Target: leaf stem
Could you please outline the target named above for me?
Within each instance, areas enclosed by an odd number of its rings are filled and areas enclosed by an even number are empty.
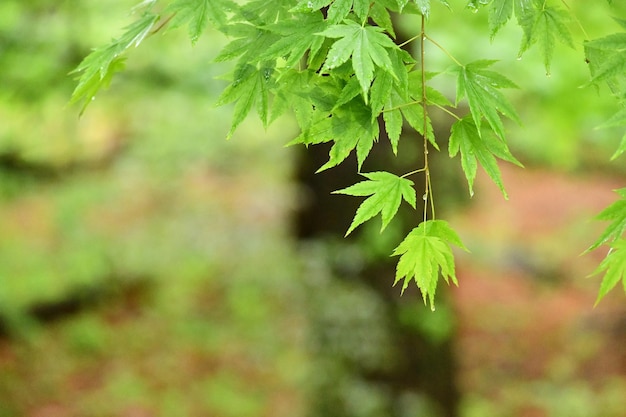
[[[412,42],[419,38],[422,35],[420,34],[413,37],[398,45],[398,47],[402,48],[403,46],[407,45],[407,44]]]
[[[386,108],[382,111],[384,112],[387,112],[397,110],[406,107],[422,103],[419,101],[411,101],[406,103],[404,103],[390,108]]]
[[[458,60],[449,52],[446,49],[433,39],[424,33],[423,32],[422,41],[422,46],[423,44],[423,40],[426,39],[430,41],[432,43],[443,52],[453,61],[459,66],[463,66],[459,60]]]
[[[455,118],[457,120],[461,120],[461,118],[450,110],[443,106],[436,103],[431,103],[429,104],[433,105],[438,108],[447,113],[451,116]]]
[[[420,42],[420,51],[421,57],[420,61],[421,69],[421,73],[422,95],[421,100],[423,112],[423,130],[424,164],[423,170],[425,174],[424,208],[423,213],[423,221],[427,221],[428,205],[430,199],[431,212],[433,220],[435,219],[435,212],[430,174],[428,154],[429,154],[428,143],[428,134],[427,95],[426,82],[425,59],[425,41],[427,38],[425,31],[426,18],[422,13],[421,19]]]
[[[401,178],[405,178],[412,175],[417,173],[424,172],[425,170],[425,168],[421,168],[407,173],[401,176]]]
[[[166,18],[160,23],[158,27],[157,27],[149,33],[149,35],[153,35],[157,33],[163,29],[173,18],[175,15],[174,13]]]
[[[565,7],[570,13],[576,24],[578,25],[582,32],[586,40],[589,40],[590,38],[582,24],[573,11],[569,5],[565,0],[561,0],[561,1]]]

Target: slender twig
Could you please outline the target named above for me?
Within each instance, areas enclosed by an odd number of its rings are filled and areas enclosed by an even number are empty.
[[[427,219],[428,207],[429,199],[430,201],[432,219],[435,219],[435,212],[430,174],[428,154],[429,154],[428,143],[428,128],[427,105],[426,73],[425,68],[425,39],[426,41],[425,26],[426,20],[424,15],[422,15],[421,20],[420,42],[421,66],[421,73],[422,95],[421,99],[423,114],[423,130],[424,164],[423,170],[425,174],[424,208],[423,219],[425,222]]]
[[[422,104],[421,103],[420,101],[412,101],[405,103],[389,108],[385,108],[382,113],[396,110],[406,107],[407,107],[418,104]]]
[[[455,118],[457,120],[461,120],[461,117],[454,113],[450,110],[443,106],[436,103],[434,103],[430,102],[429,104],[433,105],[438,108],[447,113],[451,116]]]
[[[443,52],[452,60],[459,66],[463,66],[460,61],[456,59],[453,55],[437,42],[424,33],[422,37],[424,39],[422,40],[427,39],[428,40]]]
[[[417,35],[413,37],[398,45],[401,48],[409,43],[414,41],[420,37],[422,35]]]
[[[174,13],[163,20],[155,29],[150,32],[150,35],[153,35],[157,33],[161,30],[163,29],[163,27],[167,25],[172,19],[175,15]]]
[[[582,24],[567,2],[565,0],[561,0],[561,1],[566,8],[567,8],[576,24],[578,25],[584,36],[586,40],[589,40],[590,38]]]
[[[413,175],[417,173],[424,172],[425,170],[425,168],[421,168],[407,173],[402,175],[401,178],[405,178],[409,176]]]

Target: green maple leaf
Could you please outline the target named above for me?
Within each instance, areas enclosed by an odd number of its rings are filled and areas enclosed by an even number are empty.
[[[605,274],[602,280],[595,305],[611,290],[615,287],[620,280],[622,281],[623,287],[626,294],[626,239],[618,239],[611,244],[611,249],[605,258],[598,267],[591,275],[595,275],[603,273]]]
[[[430,0],[414,0],[420,12],[424,17],[428,19],[429,18],[430,8]]]
[[[267,30],[278,35],[280,37],[260,55],[259,60],[286,58],[285,66],[291,67],[297,64],[308,50],[310,60],[320,49],[325,39],[316,34],[327,28],[328,24],[323,18],[322,14],[318,12],[309,14],[298,14],[292,19],[281,21],[266,27]]]
[[[493,40],[496,34],[508,21],[511,17],[513,13],[513,8],[514,0],[493,0],[490,5],[489,10],[489,15],[488,19],[491,39]]]
[[[413,0],[413,1],[417,6],[418,9],[420,13],[421,14],[427,19],[429,18],[430,10],[430,0]],[[449,3],[445,0],[439,0],[439,2],[449,8],[451,8],[450,7]]]
[[[390,57],[390,51],[398,48],[388,36],[383,33],[383,29],[376,26],[364,25],[364,26],[347,19],[344,24],[332,26],[318,34],[330,38],[340,38],[331,46],[326,59],[322,71],[328,71],[340,66],[352,58],[352,67],[365,95],[369,89],[374,77],[374,71],[377,66],[394,75],[394,79],[399,77],[394,71],[394,66]]]
[[[619,89],[617,83],[626,79],[626,32],[620,32],[596,40],[588,41],[584,43],[586,57],[589,62],[592,79],[590,82],[595,82],[606,81],[615,91]]]
[[[314,117],[315,110],[319,108],[312,100],[313,91],[320,82],[320,75],[312,71],[300,71],[290,68],[280,71],[279,79],[272,104],[272,114],[270,120],[271,122],[286,111],[289,110],[293,111],[299,126],[303,132],[310,127]],[[327,118],[327,113],[321,117]]]
[[[374,2],[371,6],[369,13],[370,18],[380,27],[387,31],[395,39],[395,34],[394,27],[389,10],[383,5],[378,2]]]
[[[385,124],[385,129],[389,138],[392,148],[393,152],[396,156],[398,152],[398,148],[399,140],[401,135],[403,124],[403,118],[402,114],[400,110],[395,108],[393,102],[389,100],[383,113],[383,120]]]
[[[293,7],[293,0],[274,0],[270,1],[264,0],[256,0],[252,1],[248,0],[237,9],[236,18],[240,18],[257,26],[264,26],[279,21],[283,20],[290,15],[290,11]]]
[[[359,99],[353,99],[342,106],[336,106],[336,101],[332,103],[331,110],[325,111],[321,108],[324,104],[319,108],[315,107],[309,114],[309,119],[300,124],[303,132],[289,144],[301,143],[306,145],[333,141],[333,145],[329,152],[329,160],[316,172],[320,172],[338,165],[346,159],[355,148],[359,171],[379,136],[379,128],[377,120],[371,118],[371,110]],[[330,90],[320,89],[322,95]],[[315,101],[315,93],[308,96]],[[337,96],[331,95],[329,100]],[[345,88],[350,88],[348,84]]]
[[[567,24],[570,20],[570,16],[567,11],[547,5],[545,1],[535,0],[535,7],[531,9],[527,9],[525,14],[520,19],[520,24],[525,30],[525,34],[520,48],[519,57],[534,44],[537,43],[542,53],[547,74],[550,75],[550,66],[554,50],[554,46],[557,40],[570,47],[574,47],[573,40]]]
[[[230,0],[175,0],[165,9],[164,13],[173,13],[174,15],[169,23],[169,28],[172,29],[180,27],[187,24],[189,25],[189,34],[192,44],[196,43],[202,33],[206,28],[209,22],[215,25],[218,29],[227,24],[227,11],[235,10],[236,4]]]
[[[358,168],[360,170],[366,157],[367,157],[379,135],[379,127],[377,121],[371,119],[371,114],[370,109],[357,100],[353,100],[347,105],[343,106],[335,111],[330,119],[332,134],[331,138],[334,143],[329,153],[329,161],[320,168],[318,172],[331,168],[341,163],[349,156],[352,151],[356,149]]]
[[[498,114],[499,113],[521,124],[521,122],[514,108],[498,89],[505,88],[518,88],[516,84],[504,76],[494,71],[485,69],[497,62],[492,60],[479,60],[463,66],[457,66],[452,70],[458,72],[456,99],[457,103],[464,97],[466,97],[475,123],[480,134],[481,120],[483,116],[494,131],[500,138],[504,138],[505,132],[503,124]]]
[[[478,162],[482,166],[485,171],[498,186],[506,198],[508,198],[503,184],[500,171],[497,162],[496,157],[509,162],[522,166],[520,162],[511,154],[505,142],[499,138],[492,135],[486,134],[480,135],[476,125],[471,118],[466,117],[455,122],[451,129],[451,135],[449,139],[449,155],[454,158],[460,150],[462,167],[467,179],[469,187],[470,195],[473,195],[473,185],[476,175]]]
[[[334,23],[340,22],[347,17],[347,16],[351,9],[357,17],[364,23],[367,18],[370,6],[370,0],[334,0],[328,11],[328,20]]]
[[[338,23],[345,19],[351,11],[363,22],[367,19],[370,6],[370,0],[302,0],[291,10],[301,12],[319,10],[329,5],[327,16],[328,21],[332,23]]]
[[[608,242],[618,240],[626,230],[626,188],[616,190],[616,192],[621,198],[606,208],[596,216],[596,220],[611,221],[611,223],[604,231],[601,235],[586,251],[587,252],[591,251]]]
[[[413,279],[421,291],[425,304],[429,299],[432,310],[434,308],[434,298],[440,273],[447,283],[451,279],[454,284],[458,285],[455,270],[454,258],[450,244],[455,245],[462,249],[467,250],[454,230],[450,228],[447,222],[439,220],[430,220],[422,222],[418,227],[413,229],[394,251],[392,256],[400,256],[396,271],[395,284],[404,278],[402,293]]]
[[[488,19],[491,39],[493,40],[498,31],[509,21],[513,14],[514,11],[518,22],[526,35],[529,35],[532,28],[533,19],[529,14],[533,13],[534,8],[532,4],[532,0],[492,0],[489,6],[489,12]],[[475,4],[474,8],[478,6]]]
[[[220,62],[232,60],[238,57],[241,64],[251,64],[258,63],[267,50],[278,41],[280,40],[280,35],[267,30],[260,26],[256,26],[245,23],[233,23],[224,28],[224,33],[234,38],[232,41],[223,48],[215,59],[216,62]]]
[[[83,105],[80,111],[81,115],[100,89],[108,86],[113,75],[122,69],[124,59],[121,55],[132,46],[138,46],[150,32],[154,25],[159,19],[158,15],[146,11],[138,20],[127,27],[125,32],[118,38],[113,40],[108,44],[102,47],[94,49],[70,74],[80,74],[78,83],[71,96],[70,103],[74,103],[83,100]]]
[[[372,218],[381,213],[382,219],[381,233],[396,214],[403,199],[414,208],[416,207],[416,194],[412,181],[387,172],[373,172],[360,174],[369,179],[340,190],[333,192],[354,196],[370,196],[359,207],[346,235],[350,234],[355,228]]]
[[[269,90],[273,84],[272,76],[274,69],[270,67],[264,67],[258,68],[251,65],[245,65],[235,70],[233,82],[227,87],[218,99],[216,105],[220,106],[232,102],[236,102],[233,114],[233,118],[228,136],[230,138],[238,126],[245,118],[256,103],[257,112],[263,123],[267,125],[268,121],[269,97]]]

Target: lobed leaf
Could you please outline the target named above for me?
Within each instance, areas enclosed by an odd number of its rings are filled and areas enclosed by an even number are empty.
[[[489,21],[490,36],[492,40],[500,29],[509,21],[512,16],[514,7],[514,0],[493,0],[490,5],[489,12],[488,23]]]
[[[585,42],[585,51],[588,62],[589,61],[592,78],[590,82],[612,81],[616,78],[624,79],[626,76],[626,32],[617,33],[595,40]]]
[[[113,40],[105,46],[95,49],[81,61],[81,63],[69,74],[81,74],[78,78],[78,83],[74,90],[70,99],[70,104],[83,100],[83,104],[80,113],[81,115],[88,105],[95,97],[100,89],[108,86],[113,75],[123,68],[124,58],[120,56],[133,45],[137,47],[149,33],[159,18],[157,14],[146,12],[137,21],[126,27],[126,31],[118,38]]]
[[[601,235],[585,252],[586,253],[593,250],[606,243],[609,242],[615,241],[621,237],[626,230],[626,188],[616,190],[616,192],[621,198],[606,208],[596,216],[597,220],[611,221],[611,223],[604,231]]]
[[[416,194],[412,181],[387,172],[372,172],[370,173],[362,173],[368,180],[334,192],[354,196],[370,196],[359,207],[346,235],[350,234],[355,228],[374,217],[381,212],[382,222],[381,232],[384,230],[396,214],[403,199],[414,208],[416,207]]]
[[[552,6],[548,6],[545,2],[540,2],[538,6],[533,8],[527,7],[524,11],[520,19],[520,25],[524,28],[525,34],[520,47],[519,57],[534,44],[538,44],[544,60],[544,64],[547,74],[550,75],[550,67],[554,50],[554,46],[557,40],[567,46],[574,47],[574,43],[567,24],[570,20],[570,14],[566,11]]]
[[[354,100],[349,103],[336,110],[324,125],[325,127],[330,122],[331,130],[331,135],[324,140],[326,142],[331,140],[334,142],[329,152],[329,161],[317,170],[319,172],[331,168],[341,163],[349,156],[352,151],[356,149],[358,168],[360,170],[366,157],[367,157],[379,135],[379,127],[377,121],[371,119],[371,110],[358,100]]]
[[[413,229],[394,251],[392,256],[400,256],[396,271],[395,284],[404,278],[402,293],[407,288],[411,280],[414,280],[421,291],[425,303],[429,300],[432,309],[434,309],[434,301],[439,275],[443,276],[446,282],[450,280],[458,286],[455,270],[454,257],[450,245],[455,245],[462,249],[467,250],[461,241],[458,235],[444,220],[429,220],[423,222],[417,227]]]
[[[272,24],[265,27],[266,30],[279,36],[272,44],[261,53],[258,59],[261,61],[265,60],[282,58],[286,60],[285,66],[290,67],[297,65],[303,57],[309,50],[312,56],[320,49],[325,39],[316,34],[323,31],[329,26],[321,14],[321,12],[306,14],[298,14],[294,18]]]
[[[502,180],[496,157],[515,164],[521,167],[521,164],[510,152],[505,142],[499,138],[488,134],[481,135],[478,130],[477,126],[471,118],[466,117],[455,122],[451,129],[451,135],[449,141],[449,155],[454,158],[460,151],[462,167],[468,182],[470,195],[473,195],[473,185],[476,175],[478,162],[482,166],[485,171],[494,182],[499,187],[505,198],[508,198]]]
[[[170,21],[168,27],[172,29],[187,25],[189,26],[189,34],[192,44],[195,44],[210,22],[218,29],[226,25],[228,21],[226,12],[234,10],[237,6],[232,0],[175,0],[165,9],[164,13],[173,13],[174,15]]]
[[[272,83],[272,76],[274,69],[270,67],[264,67],[258,68],[251,65],[245,65],[235,70],[234,79],[232,83],[225,89],[218,99],[216,105],[221,106],[232,102],[236,102],[233,113],[233,118],[228,136],[230,138],[239,125],[247,116],[256,103],[257,107],[257,112],[264,125],[268,124],[269,98],[269,89]]]
[[[483,116],[485,118],[495,133],[501,138],[505,137],[504,126],[498,114],[499,113],[521,124],[521,122],[514,108],[498,89],[505,88],[518,88],[516,84],[501,74],[486,69],[497,61],[485,60],[479,60],[463,66],[457,66],[452,70],[458,72],[457,83],[457,94],[456,99],[457,103],[466,96],[475,124],[480,135],[481,121]]]
[[[595,303],[596,306],[605,295],[615,287],[620,280],[622,281],[624,292],[626,293],[626,239],[618,239],[611,244],[611,249],[605,258],[591,275],[604,274]]]
[[[329,51],[322,71],[327,71],[338,67],[352,58],[352,65],[355,74],[360,83],[364,96],[366,96],[374,77],[374,71],[376,67],[381,68],[396,77],[390,55],[390,50],[398,48],[388,36],[382,33],[383,29],[375,26],[367,25],[362,26],[355,22],[346,19],[345,24],[331,26],[318,34],[330,38],[340,38],[332,46]]]
[[[369,13],[371,19],[380,27],[390,34],[394,39],[395,35],[394,26],[390,14],[388,10],[385,6],[378,2],[374,2],[371,6]]]

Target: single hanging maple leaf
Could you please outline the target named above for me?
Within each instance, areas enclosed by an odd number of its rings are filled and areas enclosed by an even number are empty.
[[[407,288],[411,280],[414,280],[421,291],[425,303],[429,300],[432,309],[434,310],[434,298],[440,272],[447,283],[451,279],[454,284],[458,285],[455,270],[454,257],[450,245],[453,244],[467,251],[456,232],[443,220],[429,220],[423,222],[417,227],[413,229],[394,251],[392,256],[401,256],[397,266],[394,285],[404,278],[402,293]]]
[[[354,230],[358,226],[380,213],[382,214],[382,223],[381,232],[386,227],[397,212],[403,198],[407,202],[414,208],[416,207],[416,194],[412,181],[387,172],[382,171],[360,174],[369,179],[333,193],[338,193],[355,196],[370,196],[359,207],[351,225],[346,233],[346,236]]]

